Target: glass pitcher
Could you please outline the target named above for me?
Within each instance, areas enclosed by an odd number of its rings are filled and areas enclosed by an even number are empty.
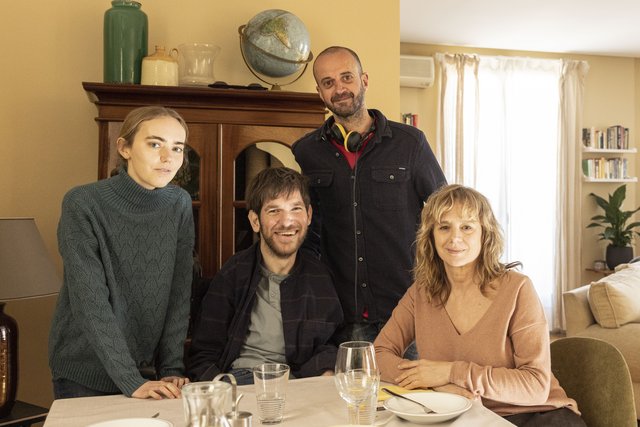
[[[185,385],[182,389],[183,403],[186,423],[188,427],[231,427],[231,426],[225,414],[230,411],[232,388],[231,384],[220,381],[209,381],[205,382],[196,382]]]

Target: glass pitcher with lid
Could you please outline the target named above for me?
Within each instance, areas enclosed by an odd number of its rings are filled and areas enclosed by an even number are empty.
[[[188,427],[231,427],[226,415],[230,410],[232,398],[232,385],[228,383],[220,381],[206,381],[186,384],[182,389],[183,403],[186,423]]]

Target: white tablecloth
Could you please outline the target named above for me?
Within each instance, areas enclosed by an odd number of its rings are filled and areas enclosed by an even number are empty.
[[[175,427],[185,427],[186,423],[183,417],[182,399],[164,400],[143,400],[124,397],[123,395],[55,400],[45,422],[44,427],[83,427],[96,422],[121,418],[129,418],[150,417],[159,412],[159,418],[172,422]],[[279,426],[326,427],[347,423],[346,403],[338,396],[332,377],[316,377],[289,381],[285,407],[285,419]],[[438,426],[467,427],[512,426],[512,424],[487,409],[478,401],[474,401],[471,409],[453,421],[437,424]],[[239,410],[253,413],[253,427],[261,427],[257,414],[257,409],[253,385],[238,387],[238,392],[244,395],[240,403]],[[376,424],[385,423],[385,427],[405,427],[417,425],[401,420],[386,410],[377,412]]]

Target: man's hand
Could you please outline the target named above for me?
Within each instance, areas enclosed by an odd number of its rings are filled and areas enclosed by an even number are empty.
[[[320,375],[323,376],[334,376],[334,371],[332,370],[328,370],[324,372]]]
[[[179,398],[181,395],[180,389],[172,382],[160,381],[147,381],[140,386],[132,395],[131,397],[143,399],[151,398],[159,400],[166,398],[172,399]]]

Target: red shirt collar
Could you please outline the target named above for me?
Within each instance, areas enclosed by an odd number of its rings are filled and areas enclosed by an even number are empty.
[[[344,157],[347,161],[352,169],[354,169],[357,158],[358,159],[370,140],[371,140],[375,133],[375,121],[368,133],[365,137],[363,142],[358,152],[351,152],[346,149],[342,143],[340,143],[333,137],[330,138],[331,143],[342,153]]]

